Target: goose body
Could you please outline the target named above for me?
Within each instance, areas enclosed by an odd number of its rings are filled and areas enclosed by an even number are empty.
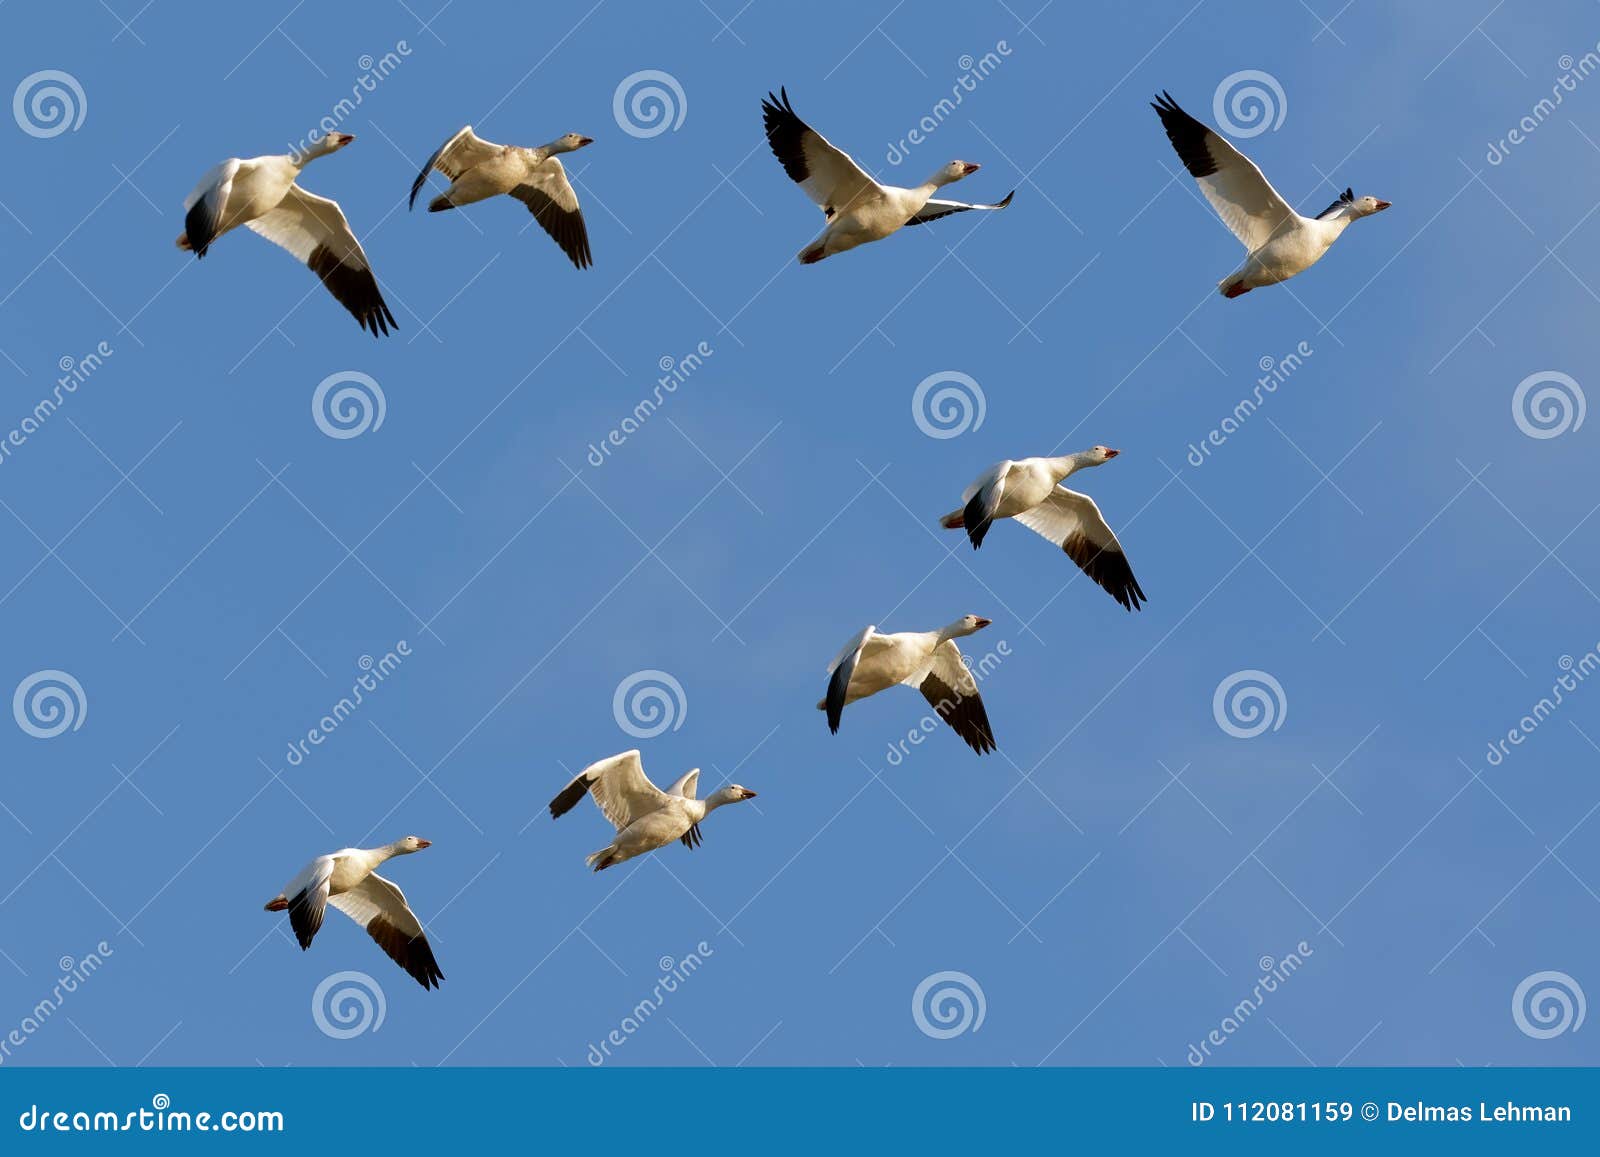
[[[1264,176],[1258,167],[1221,136],[1185,112],[1165,93],[1152,104],[1175,151],[1215,211],[1248,251],[1243,264],[1218,283],[1219,292],[1230,298],[1291,278],[1317,262],[1354,220],[1386,210],[1391,203],[1368,196],[1357,198],[1349,188],[1330,206],[1313,218],[1295,212]]]
[[[422,928],[399,888],[376,872],[376,867],[396,856],[410,854],[432,845],[428,840],[409,835],[389,845],[373,849],[347,848],[312,859],[265,908],[268,912],[288,911],[291,927],[302,950],[308,949],[322,924],[326,906],[330,904],[360,924],[384,952],[425,988],[437,987],[443,977]]]
[[[375,337],[398,327],[383,298],[367,258],[337,202],[306,191],[296,182],[308,163],[345,147],[356,138],[348,134],[330,133],[301,153],[228,159],[206,173],[184,202],[186,231],[177,238],[177,247],[203,259],[216,239],[243,225],[292,254],[316,274],[331,294]]]
[[[948,529],[965,529],[975,550],[979,547],[995,519],[1012,518],[1056,544],[1091,578],[1127,610],[1138,610],[1146,599],[1128,563],[1120,543],[1090,497],[1059,484],[1076,471],[1103,464],[1118,455],[1118,450],[1099,445],[1077,454],[1001,461],[989,467],[963,491],[962,507],[941,517],[941,525]]]
[[[844,706],[901,684],[918,689],[944,722],[980,755],[996,746],[976,681],[966,666],[955,640],[991,625],[991,620],[968,614],[945,627],[929,632],[880,633],[871,624],[850,639],[828,668],[830,679],[825,697],[816,704],[819,710],[826,711],[830,732],[838,732]]]
[[[412,207],[430,171],[437,170],[452,180],[451,186],[428,204],[431,213],[475,203],[497,195],[508,195],[522,202],[578,269],[593,264],[579,201],[557,154],[575,151],[593,143],[592,139],[572,132],[540,147],[501,146],[477,137],[469,124],[458,131],[430,156],[413,183],[409,200]]]
[[[754,798],[757,793],[732,783],[703,800],[696,798],[699,768],[692,769],[665,791],[656,787],[643,772],[640,752],[636,748],[586,766],[548,805],[553,819],[561,817],[589,793],[617,833],[612,843],[586,857],[595,872],[678,841],[692,849],[702,840],[698,825],[712,811],[724,805]]]
[[[784,89],[776,96],[769,94],[762,106],[765,131],[772,151],[789,175],[823,211],[828,222],[823,232],[798,254],[798,261],[808,265],[868,242],[880,240],[906,226],[928,222],[957,212],[1004,209],[1010,203],[1014,192],[995,204],[977,204],[934,198],[936,191],[978,170],[979,165],[958,160],[941,167],[924,183],[912,189],[883,185],[872,179],[853,159],[800,119],[791,105]]]

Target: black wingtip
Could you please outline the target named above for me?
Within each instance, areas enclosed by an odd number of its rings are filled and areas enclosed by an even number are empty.
[[[587,785],[580,774],[550,802],[549,807],[552,818],[557,818],[569,811],[582,799],[587,790]]]

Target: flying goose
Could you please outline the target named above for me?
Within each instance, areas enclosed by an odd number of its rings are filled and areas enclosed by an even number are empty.
[[[436,169],[453,181],[449,188],[429,202],[430,213],[467,205],[500,194],[510,195],[525,204],[537,221],[580,270],[592,264],[589,243],[578,199],[556,154],[576,151],[593,143],[592,138],[570,132],[538,148],[497,145],[477,137],[469,124],[458,131],[430,157],[413,183],[409,202],[412,207],[430,171]]]
[[[348,848],[315,858],[288,883],[282,892],[264,906],[268,912],[288,911],[292,929],[303,951],[308,948],[322,924],[326,904],[332,905],[363,926],[382,950],[425,988],[434,987],[444,978],[421,926],[399,888],[376,872],[376,867],[392,857],[410,854],[430,846],[431,841],[408,835],[384,847],[367,850]]]
[[[910,189],[882,185],[873,180],[851,158],[801,120],[791,106],[785,89],[777,97],[769,93],[762,105],[765,130],[772,151],[791,177],[823,211],[828,222],[823,232],[797,255],[800,262],[807,265],[871,241],[881,240],[906,225],[915,225],[968,210],[998,210],[1010,205],[1014,191],[995,204],[973,204],[933,198],[938,189],[978,171],[978,164],[955,160],[941,167],[918,187]]]
[[[185,200],[185,232],[176,239],[177,247],[203,258],[217,238],[241,225],[285,249],[310,268],[328,290],[374,337],[399,328],[383,299],[367,258],[337,202],[308,192],[295,182],[309,162],[344,148],[356,138],[350,134],[328,133],[304,150],[292,154],[228,159],[207,172]]]
[[[1119,455],[1119,450],[1097,445],[1083,452],[1059,457],[1037,457],[997,462],[978,476],[963,492],[963,507],[941,517],[941,525],[948,529],[965,529],[974,549],[979,548],[994,519],[1011,517],[1062,548],[1069,558],[1128,611],[1138,610],[1147,599],[1132,572],[1118,540],[1091,498],[1059,484],[1077,470],[1100,465]]]
[[[1354,220],[1388,209],[1391,203],[1368,196],[1356,198],[1348,187],[1334,203],[1312,219],[1300,215],[1273,189],[1257,166],[1217,133],[1182,110],[1166,92],[1152,103],[1178,156],[1220,218],[1248,250],[1244,265],[1218,282],[1219,291],[1230,300],[1255,288],[1287,280],[1316,263]]]
[[[679,840],[691,850],[702,841],[698,825],[710,812],[723,805],[755,798],[756,793],[734,783],[723,787],[702,801],[695,798],[700,769],[691,769],[663,793],[646,777],[637,748],[599,761],[585,768],[548,804],[553,819],[571,810],[587,792],[618,832],[612,843],[588,856],[585,860],[596,872]]]
[[[851,639],[828,667],[831,676],[825,698],[816,705],[826,712],[830,731],[837,734],[844,706],[899,684],[916,687],[944,721],[979,755],[996,747],[977,684],[954,640],[991,625],[991,620],[969,614],[936,631],[881,634],[870,624]]]

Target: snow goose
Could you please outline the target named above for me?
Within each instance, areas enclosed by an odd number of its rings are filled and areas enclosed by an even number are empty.
[[[1011,517],[1057,545],[1090,577],[1127,610],[1138,610],[1147,599],[1134,576],[1120,544],[1091,498],[1059,484],[1077,470],[1104,464],[1120,452],[1101,445],[1082,452],[1060,457],[1040,457],[1001,461],[989,467],[963,491],[963,507],[943,516],[940,523],[947,529],[965,529],[974,549],[979,548],[994,519]]]
[[[459,130],[430,157],[413,183],[410,198],[412,208],[429,172],[436,169],[453,181],[449,188],[429,203],[430,213],[463,206],[504,193],[524,203],[541,226],[580,270],[593,263],[578,199],[557,154],[571,152],[593,143],[592,139],[572,132],[538,148],[497,145],[475,136],[470,125]]]
[[[899,684],[916,687],[944,721],[979,755],[996,747],[977,684],[954,640],[991,625],[991,620],[969,614],[936,631],[881,634],[870,624],[851,639],[828,667],[831,676],[826,695],[816,706],[826,712],[830,731],[837,734],[844,706]]]
[[[1231,299],[1255,288],[1287,280],[1316,263],[1354,220],[1388,209],[1391,203],[1368,196],[1356,198],[1350,188],[1318,216],[1309,219],[1295,212],[1268,182],[1257,166],[1217,133],[1182,110],[1165,91],[1153,105],[1178,156],[1221,219],[1248,251],[1243,265],[1218,283],[1219,292]]]
[[[291,926],[303,951],[308,948],[323,922],[326,905],[331,904],[363,926],[382,950],[425,988],[437,987],[443,977],[421,925],[398,887],[375,872],[376,867],[394,856],[410,854],[430,846],[431,842],[411,835],[374,850],[348,848],[315,858],[285,886],[282,892],[264,906],[268,912],[288,911]]]
[[[242,224],[293,254],[319,277],[326,289],[375,337],[398,327],[381,294],[365,254],[337,202],[309,193],[295,182],[308,162],[342,149],[356,139],[350,134],[328,133],[305,150],[292,154],[228,159],[209,171],[185,200],[185,232],[176,239],[179,248],[203,258],[217,238]]]
[[[881,240],[907,225],[917,225],[955,213],[973,210],[998,210],[1010,205],[1014,191],[995,204],[974,204],[933,198],[938,189],[978,171],[978,164],[955,160],[941,167],[921,185],[910,189],[878,184],[849,157],[801,120],[792,108],[784,89],[779,96],[768,95],[762,106],[766,134],[773,152],[793,181],[823,210],[827,223],[824,231],[798,254],[798,260],[807,265],[871,241]]]
[[[723,805],[755,798],[756,793],[734,783],[720,789],[702,801],[695,798],[700,769],[692,769],[665,791],[656,787],[644,773],[639,752],[636,748],[586,766],[548,805],[554,819],[571,810],[588,792],[606,818],[615,826],[617,834],[612,843],[586,857],[595,872],[660,848],[678,839],[691,850],[702,841],[698,826],[710,812]]]

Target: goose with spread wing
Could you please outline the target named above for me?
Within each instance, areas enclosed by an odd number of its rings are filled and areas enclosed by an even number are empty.
[[[523,202],[543,229],[580,270],[593,264],[580,204],[558,155],[572,152],[594,143],[592,138],[569,132],[549,143],[535,148],[498,145],[476,137],[470,125],[461,128],[430,157],[413,183],[409,200],[412,207],[431,170],[437,170],[451,180],[451,186],[429,203],[429,212],[448,210],[504,194]]]
[[[830,679],[825,697],[816,706],[826,712],[830,731],[837,734],[844,706],[902,683],[918,689],[944,722],[980,755],[996,746],[976,680],[964,661],[955,640],[992,625],[989,619],[969,614],[935,631],[882,634],[871,624],[853,636],[829,666]]]
[[[765,132],[772,151],[789,175],[824,212],[827,223],[823,232],[797,255],[800,262],[808,265],[865,243],[880,240],[906,226],[928,222],[956,213],[977,210],[1001,210],[1010,204],[1014,192],[994,204],[977,204],[934,198],[936,191],[977,171],[980,165],[959,160],[948,162],[915,189],[881,185],[863,171],[854,160],[799,118],[783,89],[777,97],[769,93],[762,105]]]
[[[640,752],[636,748],[591,764],[578,774],[548,805],[553,819],[567,813],[588,793],[618,833],[612,843],[586,857],[595,872],[663,847],[677,839],[690,849],[702,842],[698,824],[712,811],[724,805],[756,798],[757,793],[734,783],[725,786],[702,801],[696,798],[700,769],[691,769],[664,792],[655,786],[643,772]]]
[[[431,846],[431,841],[410,835],[383,847],[371,849],[348,848],[315,858],[285,886],[282,892],[264,906],[270,912],[288,911],[292,929],[303,951],[308,949],[321,926],[326,906],[330,904],[364,927],[382,950],[425,988],[437,988],[443,977],[422,927],[399,888],[376,872],[375,868],[393,857],[410,854]]]
[[[382,296],[366,256],[337,202],[310,193],[295,182],[308,163],[344,148],[356,139],[350,134],[328,133],[309,147],[291,154],[228,159],[209,171],[184,201],[186,231],[177,238],[176,245],[202,259],[218,237],[242,225],[288,251],[316,274],[331,294],[375,337],[398,327]]]
[[[1307,218],[1293,210],[1253,163],[1223,137],[1184,111],[1166,92],[1152,103],[1178,156],[1214,210],[1248,251],[1243,265],[1218,283],[1219,291],[1230,300],[1256,288],[1284,281],[1317,263],[1352,221],[1386,210],[1392,203],[1369,196],[1355,197],[1349,188],[1317,217]]]
[[[963,506],[940,518],[945,529],[965,529],[974,549],[979,548],[995,518],[1012,518],[1059,546],[1086,574],[1128,611],[1138,610],[1147,599],[1131,569],[1119,541],[1091,498],[1059,484],[1078,470],[1101,465],[1120,453],[1104,445],[1078,453],[1057,457],[1038,457],[998,462],[988,468],[963,491]]]

